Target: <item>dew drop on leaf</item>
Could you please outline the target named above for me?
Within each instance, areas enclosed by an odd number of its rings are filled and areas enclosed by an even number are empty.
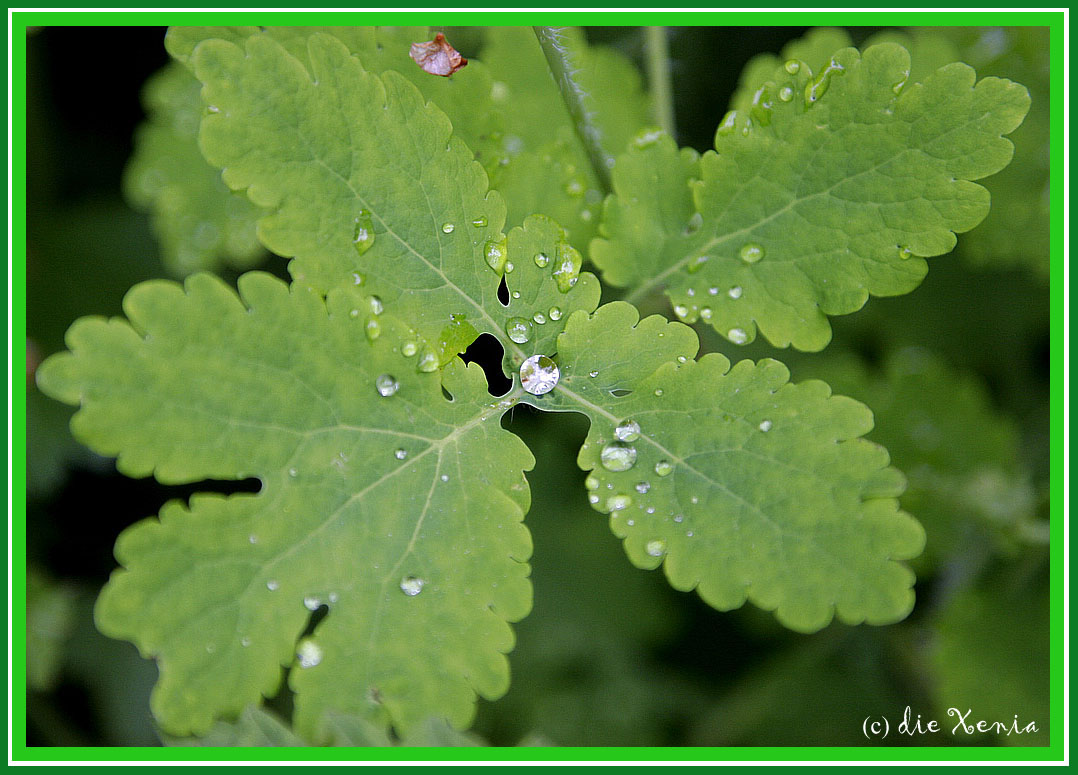
[[[778,95],[780,101],[785,102],[790,102],[793,97],[793,89],[788,85],[780,88]]]
[[[400,583],[400,588],[403,593],[408,596],[413,597],[420,594],[425,584],[423,579],[413,576],[405,576]]]
[[[729,111],[724,117],[722,121],[717,128],[716,134],[720,136],[726,136],[732,134],[735,128],[737,119],[737,111]]]
[[[357,286],[361,285],[365,281],[363,276],[360,272],[356,271],[352,272],[353,284]]]
[[[642,481],[635,485],[635,489],[638,493],[643,494],[647,494],[651,487],[650,483],[646,481]]]
[[[408,454],[406,450],[402,448],[398,448],[394,453],[394,457],[398,460],[402,460],[406,459],[407,455]]]
[[[552,359],[544,355],[533,355],[525,360],[519,371],[523,388],[528,392],[534,395],[543,395],[554,389],[560,377],[560,371]]]
[[[670,474],[673,470],[673,466],[669,461],[661,460],[655,464],[654,469],[656,474],[661,477],[664,477]]]
[[[375,239],[372,222],[368,213],[364,210],[355,220],[353,236],[353,246],[358,254],[362,255],[368,251],[373,244]]]
[[[598,370],[593,370],[589,372],[589,378],[593,378],[597,377],[599,373]]]
[[[748,338],[746,332],[740,328],[731,328],[728,333],[727,336],[730,341],[736,344],[744,344]]]
[[[323,656],[323,650],[312,639],[304,639],[298,644],[296,654],[301,668],[310,668],[316,666],[321,663]]]
[[[661,539],[655,539],[647,542],[645,550],[648,555],[654,557],[660,557],[664,555],[666,551],[666,542]]]
[[[399,382],[392,376],[388,374],[382,374],[377,377],[375,383],[377,391],[381,396],[386,397],[394,395],[399,390]]]
[[[785,63],[784,68],[787,73],[791,75],[796,75],[800,70],[800,65],[799,61],[795,60],[789,60]]]
[[[689,311],[687,307],[683,305],[675,305],[674,310],[675,314],[680,318],[684,319],[688,315]]]
[[[744,262],[751,264],[760,261],[764,256],[764,250],[762,246],[754,242],[745,243],[740,249],[739,256]]]
[[[907,246],[903,246],[899,248],[898,254],[900,259],[905,260],[911,258],[913,255],[913,251]]]
[[[446,474],[442,474],[440,477],[440,481],[444,483],[448,482],[450,477]]]
[[[711,308],[706,306],[700,309],[700,318],[705,321],[709,321],[712,317],[713,312]]]
[[[805,102],[811,106],[824,96],[830,85],[833,76],[844,72],[845,68],[833,59],[831,59],[830,63],[814,78],[807,83],[805,89]]]
[[[552,306],[548,311],[548,316],[551,321],[558,321],[562,316],[562,312],[560,308],[556,306]]]
[[[279,582],[275,580],[269,580],[266,584],[268,591],[276,591],[279,587]]]
[[[560,292],[566,293],[577,283],[579,274],[583,261],[580,253],[570,243],[564,242],[557,246],[555,266],[552,273]]]
[[[484,247],[484,257],[487,263],[496,273],[501,274],[505,271],[507,263],[507,241],[505,237],[500,240],[489,240]]]
[[[408,357],[414,356],[418,350],[418,346],[417,343],[409,341],[404,343],[401,347],[401,352],[403,356]]]
[[[304,605],[308,610],[313,611],[317,610],[321,605],[321,601],[319,598],[312,596],[306,596],[303,601]]]
[[[369,305],[371,313],[376,316],[382,314],[384,307],[382,300],[377,296],[371,296],[369,299]]]
[[[686,267],[687,272],[690,274],[695,274],[709,261],[710,256],[705,254],[696,256],[689,261]]]
[[[487,220],[485,216],[480,216],[471,220],[471,225],[477,228],[484,228],[487,224]]]
[[[589,475],[585,480],[585,487],[590,490],[594,490],[599,488],[600,484],[599,480],[593,475]]]
[[[438,357],[433,351],[427,350],[420,357],[416,366],[417,371],[424,373],[430,373],[436,371],[439,367],[439,361]]]
[[[293,478],[297,477],[298,475],[298,471],[295,467],[291,467],[288,471],[289,476]]]
[[[620,494],[618,495],[610,496],[606,502],[606,508],[610,511],[620,511],[629,507],[632,503],[632,499],[629,495]]]
[[[540,252],[534,256],[534,262],[539,268],[544,268],[548,265],[550,261],[550,257],[546,253]]]
[[[772,421],[764,419],[758,426],[761,432],[768,432],[773,426]]]
[[[372,342],[378,339],[381,333],[381,325],[376,318],[372,317],[367,322],[365,326],[365,333],[367,338]]]
[[[731,299],[737,299],[742,296],[743,290],[741,286],[734,286],[729,289],[728,294]]]
[[[621,442],[612,442],[604,447],[600,454],[600,460],[604,468],[612,472],[619,472],[631,469],[636,462],[637,454],[635,447]]]
[[[442,232],[446,234],[451,234],[455,229],[455,225],[450,222],[445,222],[441,227]]]
[[[592,493],[588,497],[589,502],[594,505],[598,503],[600,499],[597,494]]]
[[[521,344],[527,343],[530,340],[532,332],[532,325],[528,320],[518,317],[513,317],[508,320],[505,327],[506,333],[510,340],[516,343]]]
[[[241,647],[248,647],[251,643],[251,639],[247,636],[243,636],[240,641]]]
[[[617,440],[624,442],[629,442],[636,441],[641,436],[641,429],[639,424],[634,420],[624,420],[615,427],[614,431],[614,435]]]
[[[547,323],[546,316],[541,312],[536,312],[533,316],[533,321],[537,324],[541,325]]]

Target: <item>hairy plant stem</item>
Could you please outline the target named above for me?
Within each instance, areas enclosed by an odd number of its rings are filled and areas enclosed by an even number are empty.
[[[574,76],[575,72],[568,51],[560,39],[558,28],[536,25],[533,29],[572,119],[575,131],[586,152],[604,195],[611,193],[611,176],[606,154],[600,144],[601,130],[596,126],[585,104],[586,94]]]
[[[676,140],[676,128],[669,60],[669,53],[666,27],[648,25],[645,29],[645,48],[647,63],[648,80],[654,119],[665,133]]]

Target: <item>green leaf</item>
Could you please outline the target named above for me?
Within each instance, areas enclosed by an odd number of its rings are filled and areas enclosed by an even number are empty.
[[[216,716],[233,714],[277,688],[281,665],[298,665],[288,680],[297,694],[297,731],[307,736],[327,706],[389,720],[404,730],[434,712],[463,727],[471,717],[475,692],[491,698],[506,691],[512,634],[506,623],[527,614],[529,535],[520,524],[529,497],[522,473],[533,459],[518,439],[499,427],[481,369],[452,361],[441,378],[453,401],[442,398],[439,375],[421,373],[394,347],[406,328],[386,313],[381,317],[386,336],[373,342],[363,335],[364,322],[350,314],[356,299],[347,288],[332,292],[327,299],[255,272],[240,279],[242,302],[219,281],[202,274],[187,279],[186,292],[170,282],[137,285],[124,301],[127,321],[83,318],[68,332],[70,350],[42,364],[38,382],[52,395],[83,406],[72,422],[75,435],[104,454],[118,455],[118,468],[132,477],[153,474],[164,483],[257,477],[264,485],[258,495],[195,495],[189,505],[176,502],[122,534],[115,553],[123,566],[101,595],[96,616],[104,633],[135,641],[144,655],[156,657],[162,674],[151,703],[164,730],[177,735],[205,733]],[[295,643],[317,604],[328,603],[331,612],[307,641]],[[386,385],[386,375],[398,375],[396,389]]]
[[[827,316],[851,313],[863,306],[869,295],[898,295],[917,287],[928,268],[924,258],[948,252],[955,246],[955,233],[972,229],[988,212],[988,192],[971,181],[996,172],[1009,162],[1013,147],[1003,136],[1019,125],[1029,105],[1025,88],[995,77],[975,82],[975,72],[959,62],[937,70],[921,84],[908,84],[909,54],[896,44],[885,44],[865,50],[843,49],[833,56],[834,65],[814,76],[806,64],[779,68],[754,110],[729,114],[716,132],[716,150],[700,157],[700,181],[691,184],[695,212],[683,210],[684,228],[665,231],[665,239],[648,246],[665,269],[639,282],[626,299],[635,301],[664,286],[677,314],[685,321],[704,320],[737,345],[754,340],[758,329],[775,346],[819,351],[832,336]],[[631,276],[635,252],[618,250],[617,243],[626,239],[604,224],[605,247],[592,247],[599,267],[617,277]],[[630,201],[643,195],[639,189],[615,186],[616,198]],[[654,165],[664,156],[659,142],[650,149]]]
[[[253,266],[266,255],[255,234],[255,221],[265,213],[241,195],[234,194],[222,183],[218,171],[206,162],[197,146],[197,133],[203,110],[199,96],[200,84],[183,66],[173,63],[162,69],[147,82],[142,97],[149,119],[139,128],[135,141],[135,151],[124,172],[124,188],[127,198],[135,208],[149,212],[165,266],[173,274],[182,276],[200,269],[214,269],[225,265],[241,269]]]
[[[248,705],[235,721],[219,721],[202,737],[179,738],[163,735],[165,745],[180,746],[221,747],[259,747],[306,746],[306,742],[295,735],[287,725],[274,714],[257,705]]]
[[[972,375],[954,369],[941,358],[921,348],[905,348],[889,355],[879,369],[870,370],[856,357],[829,357],[821,362],[809,363],[797,373],[822,378],[835,388],[866,403],[875,412],[875,427],[869,437],[887,447],[894,464],[906,474],[909,483],[901,504],[924,525],[927,533],[926,552],[920,562],[931,567],[967,551],[971,532],[988,534],[999,547],[1016,542],[1039,542],[1047,538],[1046,526],[1035,521],[1035,496],[1027,474],[1019,464],[1019,435],[1014,421],[993,408],[984,385]]]
[[[635,566],[652,569],[662,564],[670,583],[679,590],[697,589],[703,599],[720,610],[736,609],[747,599],[776,615],[784,625],[803,632],[821,629],[835,616],[846,623],[887,623],[903,618],[912,607],[912,573],[897,561],[918,555],[925,537],[920,525],[896,506],[904,482],[881,447],[858,438],[872,427],[871,412],[851,399],[833,395],[823,382],[788,383],[788,371],[776,361],[743,361],[732,367],[722,355],[709,354],[693,362],[698,342],[692,329],[654,316],[641,321],[632,306],[615,301],[592,314],[574,313],[557,343],[563,378],[546,409],[583,411],[593,422],[577,463],[591,474],[588,484],[595,508],[610,515],[611,526]]]

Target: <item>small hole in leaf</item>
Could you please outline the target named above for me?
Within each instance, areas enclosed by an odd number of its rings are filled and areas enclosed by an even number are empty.
[[[307,625],[297,641],[312,635],[317,626],[323,621],[329,612],[329,608],[327,604],[323,604],[318,606],[315,610],[310,613]]]
[[[447,401],[452,402],[454,401],[454,398],[450,392],[444,386],[441,386],[441,391],[443,396]]]
[[[617,397],[621,397],[629,395],[634,391],[631,390],[618,388],[609,391],[611,396]]]
[[[509,306],[510,300],[510,296],[505,277],[503,274],[497,293],[500,303],[504,306]]]
[[[494,336],[488,333],[484,333],[477,338],[460,357],[466,363],[478,363],[482,368],[486,376],[488,384],[488,391],[491,395],[500,396],[508,392],[512,387],[512,382],[502,371],[501,365],[504,356],[504,352],[501,344]]]

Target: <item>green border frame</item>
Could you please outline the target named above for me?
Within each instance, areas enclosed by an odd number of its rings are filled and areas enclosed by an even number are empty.
[[[158,11],[30,10],[8,13],[11,42],[11,256],[11,413],[11,633],[12,716],[9,762],[294,762],[526,762],[827,762],[1059,762],[1063,760],[1063,705],[1070,699],[1063,679],[1063,604],[1064,565],[1070,554],[1063,542],[1065,438],[1058,431],[1051,435],[1051,715],[1052,743],[1045,747],[946,747],[618,748],[186,748],[26,747],[25,583],[26,455],[26,386],[14,376],[22,373],[25,351],[26,27],[47,24],[71,26],[136,26],[211,21],[216,24],[355,23],[361,12],[364,24],[410,21],[443,24],[471,24],[480,16],[483,25],[518,24],[555,20],[564,24],[665,24],[739,26],[762,22],[776,26],[908,26],[916,24],[1038,26],[1050,27],[1051,55],[1051,142],[1054,149],[1064,148],[1063,42],[1067,29],[1063,10],[1036,11],[967,10],[903,12],[853,9],[838,11],[608,11],[487,11],[419,13],[407,10],[357,11]],[[1052,185],[1050,390],[1052,430],[1063,428],[1064,392],[1064,332],[1069,298],[1064,282],[1063,185]],[[1052,181],[1067,181],[1061,152],[1052,154]]]

